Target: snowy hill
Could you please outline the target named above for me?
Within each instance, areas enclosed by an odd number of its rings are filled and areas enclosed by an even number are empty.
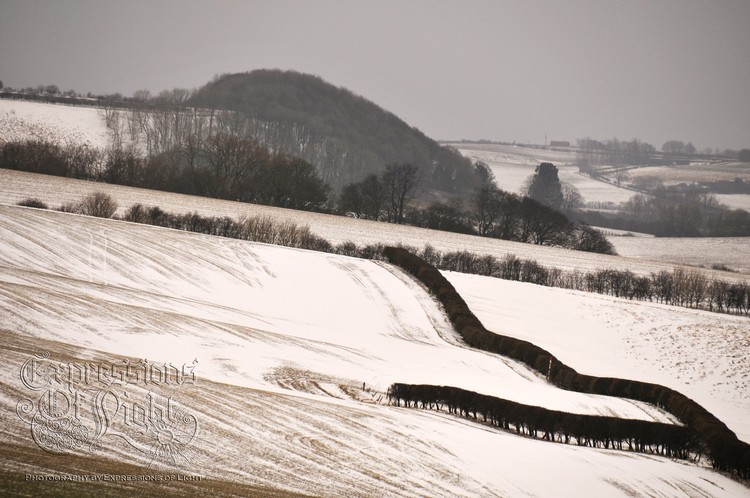
[[[425,382],[463,387],[528,403],[580,413],[604,413],[649,420],[670,420],[655,408],[630,401],[558,391],[519,364],[461,346],[437,305],[421,286],[399,270],[387,264],[34,209],[0,206],[0,305],[3,334],[0,401],[4,407],[2,440],[8,452],[0,461],[5,473],[74,472],[95,463],[110,472],[144,464],[169,469],[169,458],[175,458],[182,472],[206,476],[221,493],[243,486],[327,496],[742,496],[748,489],[700,465],[646,455],[545,443],[516,436],[444,414],[392,407],[384,403],[383,390],[392,382]],[[43,385],[32,383],[23,363],[44,350],[51,356],[37,360],[54,370],[57,383],[65,366],[89,364],[132,365],[193,365],[195,382],[117,385],[119,396],[101,399],[112,429],[95,455],[83,444],[73,450],[87,465],[76,468],[75,460],[34,458],[43,453],[31,439],[37,426],[24,420],[23,399],[42,402]],[[124,409],[149,392],[169,397],[196,422],[193,432],[155,426],[138,432],[122,418]],[[486,314],[501,320],[506,333],[527,331],[508,310],[485,303]],[[583,343],[572,361],[578,369],[601,367],[596,362],[582,364],[605,343]],[[542,296],[522,284],[505,283],[512,287],[489,291],[499,296],[516,292],[532,301]],[[626,307],[612,318],[634,325],[643,318]],[[566,292],[566,298],[585,307],[600,297]],[[641,367],[627,355],[618,361],[624,377]],[[73,390],[97,384],[95,379],[78,378]],[[466,293],[484,293],[483,283],[467,283]],[[559,326],[573,330],[570,316],[561,316]],[[745,396],[745,387],[735,383],[736,395]],[[46,370],[40,367],[32,371],[44,377]],[[646,340],[635,333],[631,340]]]
[[[449,144],[474,161],[481,161],[487,164],[493,172],[498,186],[504,190],[515,193],[519,193],[528,177],[533,174],[537,165],[541,162],[546,161],[553,162],[559,170],[559,176],[561,181],[569,183],[577,187],[586,201],[605,202],[613,202],[617,203],[627,201],[635,192],[593,179],[579,174],[579,169],[577,163],[579,158],[576,151],[559,151],[508,145],[463,143],[457,142]]]
[[[47,103],[0,99],[0,142],[20,141],[33,139],[38,140],[48,140],[62,145],[75,144],[85,144],[102,150],[106,149],[109,143],[108,131],[103,110],[93,107],[81,107]]]

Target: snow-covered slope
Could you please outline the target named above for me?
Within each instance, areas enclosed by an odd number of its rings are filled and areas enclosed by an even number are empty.
[[[746,317],[679,308],[652,303],[635,302],[624,299],[513,282],[487,277],[446,272],[446,276],[487,328],[498,333],[530,341],[550,351],[567,364],[586,374],[627,378],[666,385],[697,401],[730,427],[742,440],[750,442],[750,320]]]
[[[39,198],[54,209],[63,204],[79,202],[84,196],[97,191],[105,192],[117,200],[120,215],[134,204],[155,205],[169,212],[182,213],[196,212],[206,216],[228,216],[235,219],[245,216],[267,216],[279,222],[289,222],[309,226],[315,234],[323,237],[335,244],[351,241],[361,245],[370,243],[403,244],[421,248],[427,243],[442,251],[459,251],[464,250],[501,257],[509,253],[528,259],[536,259],[539,263],[568,270],[589,271],[605,268],[628,269],[640,275],[662,270],[671,271],[677,261],[669,259],[676,249],[653,244],[653,255],[639,251],[639,258],[618,257],[522,243],[346,217],[164,192],[0,169],[0,203],[14,204],[29,197]],[[705,245],[704,239],[671,239],[678,247],[680,253],[689,252],[694,255],[689,261],[709,266],[718,262],[747,274],[702,270],[707,275],[731,281],[746,280],[750,269],[750,244],[741,238],[733,238],[731,244],[722,244],[722,251],[701,252]]]
[[[396,268],[366,260],[199,235],[179,231],[31,209],[0,207],[2,243],[0,259],[4,285],[0,308],[7,317],[6,327],[40,337],[156,361],[201,359],[201,372],[213,380],[248,387],[270,388],[305,382],[304,371],[354,387],[366,383],[382,393],[393,382],[448,384],[551,409],[663,421],[669,420],[653,407],[612,398],[587,395],[556,389],[517,363],[463,347],[429,295]],[[248,350],[253,352],[253,361],[247,361]]]
[[[545,443],[515,436],[443,414],[383,405],[382,389],[393,381],[451,384],[535,404],[585,413],[609,413],[649,419],[665,419],[655,409],[626,401],[557,391],[517,364],[460,346],[433,300],[421,287],[394,267],[367,261],[33,209],[4,206],[0,208],[0,306],[4,361],[0,367],[3,428],[0,437],[9,448],[22,444],[37,452],[27,426],[15,412],[20,400],[30,395],[18,376],[22,363],[34,353],[47,350],[54,362],[116,362],[149,358],[150,363],[190,364],[197,359],[197,383],[189,386],[149,385],[141,389],[167,390],[200,421],[199,437],[188,447],[168,446],[185,454],[184,470],[221,480],[327,496],[627,496],[633,493],[654,496],[741,496],[747,489],[703,467],[650,456]],[[149,456],[111,438],[95,458],[149,464]],[[39,471],[38,465],[8,456],[0,460],[4,470]],[[61,462],[58,471],[75,471]]]
[[[93,107],[82,107],[15,100],[0,99],[0,142],[7,141],[17,141],[33,139],[52,141],[61,145],[76,144],[81,145],[85,144],[103,150],[108,146],[108,134],[103,110]]]

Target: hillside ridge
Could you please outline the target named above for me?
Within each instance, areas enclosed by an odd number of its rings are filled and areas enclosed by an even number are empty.
[[[250,126],[261,141],[285,153],[303,158],[322,170],[321,174],[336,191],[348,183],[361,180],[369,174],[378,174],[390,163],[412,163],[421,167],[426,188],[452,193],[459,193],[477,186],[478,182],[470,160],[451,148],[442,146],[392,113],[383,109],[371,101],[343,87],[336,87],[317,76],[291,71],[262,69],[244,73],[225,74],[199,89],[187,104],[197,107],[240,112],[250,119]]]

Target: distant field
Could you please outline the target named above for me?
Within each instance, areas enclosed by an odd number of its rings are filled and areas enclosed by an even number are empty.
[[[750,195],[732,194],[716,194],[718,201],[733,209],[742,209],[750,211]]]
[[[558,168],[560,180],[572,184],[578,188],[586,201],[601,202],[611,201],[617,203],[627,201],[635,192],[589,178],[578,173],[577,156],[576,152],[564,152],[512,146],[485,144],[452,143],[448,145],[456,148],[464,155],[475,161],[480,160],[488,164],[494,173],[498,186],[507,191],[518,193],[526,179],[533,174],[536,167],[540,162],[547,161],[552,162]]]
[[[750,274],[750,237],[702,238],[633,237],[616,236],[609,238],[619,254],[629,258],[648,259],[671,263],[695,266],[709,266],[713,264],[722,264],[741,273]]]
[[[750,181],[750,164],[746,163],[738,163],[694,163],[689,165],[685,165],[650,167],[644,167],[633,169],[628,171],[628,175],[633,179],[652,176],[660,179],[666,184],[719,181],[734,181],[737,177],[746,181]]]
[[[73,144],[85,144],[102,150],[106,148],[109,142],[104,116],[104,111],[96,108],[63,105],[0,99],[0,142],[7,141],[17,141],[33,139],[48,140],[62,145]]]
[[[560,180],[571,184],[577,187],[587,202],[625,202],[638,192],[589,178],[578,173],[577,156],[575,152],[556,151],[514,146],[491,144],[474,144],[457,142],[447,144],[456,148],[464,155],[475,161],[480,160],[488,164],[494,173],[499,187],[510,192],[519,192],[527,178],[534,173],[535,167],[542,161],[552,162],[558,168]],[[750,166],[746,163],[695,163],[681,166],[642,167],[628,170],[628,183],[643,177],[655,177],[667,184],[719,181],[731,181],[738,177],[750,182]],[[750,195],[739,195],[718,194],[717,198],[729,208],[750,210]]]

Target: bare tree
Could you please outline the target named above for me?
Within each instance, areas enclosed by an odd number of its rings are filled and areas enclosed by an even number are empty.
[[[618,169],[615,173],[615,180],[617,185],[619,186],[624,182],[629,179],[629,176],[626,169]]]
[[[375,220],[380,220],[383,210],[384,201],[383,194],[383,186],[379,178],[372,173],[360,182],[353,183],[346,185],[343,189],[339,199],[339,209],[347,213],[352,213],[357,217]]]
[[[501,199],[503,192],[491,183],[486,183],[476,190],[470,201],[471,217],[474,224],[480,236],[489,236],[494,234],[496,227],[496,222],[501,215],[503,204]]]
[[[252,141],[229,134],[219,133],[206,142],[205,149],[206,160],[209,166],[211,177],[211,184],[205,186],[210,194],[223,198],[234,198],[245,201],[253,201],[259,188],[259,180],[264,171],[264,166],[270,162],[270,155],[267,149]]]
[[[578,188],[571,184],[563,181],[561,184],[562,202],[560,207],[563,212],[570,212],[583,206],[584,203],[584,199]]]
[[[421,180],[419,169],[416,165],[395,163],[387,166],[382,178],[387,217],[389,222],[402,223],[404,219],[405,206],[416,196]]]
[[[100,192],[96,192],[85,197],[81,203],[81,212],[86,215],[107,218],[112,217],[116,211],[118,206],[115,200],[108,194]]]

